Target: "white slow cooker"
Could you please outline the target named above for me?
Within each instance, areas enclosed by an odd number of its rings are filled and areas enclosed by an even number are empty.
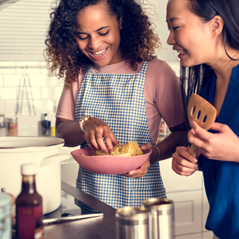
[[[27,163],[33,163],[37,165],[36,184],[37,190],[43,198],[43,214],[49,213],[55,210],[60,206],[61,200],[61,173],[60,162],[70,158],[69,154],[60,154],[60,150],[64,143],[63,139],[55,137],[13,137],[9,137],[0,137],[0,189],[4,188],[7,193],[11,193],[15,197],[17,197],[21,190],[21,182],[22,178],[21,171],[21,165]]]

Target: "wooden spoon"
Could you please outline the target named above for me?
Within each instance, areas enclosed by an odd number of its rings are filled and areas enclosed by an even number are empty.
[[[212,125],[216,118],[217,112],[216,108],[206,100],[200,96],[196,94],[193,93],[190,98],[188,103],[187,112],[189,122],[191,121],[195,121],[199,126],[206,130],[210,129],[211,125]],[[196,145],[191,145],[190,150],[189,148],[189,153],[195,157],[196,157],[197,149]]]

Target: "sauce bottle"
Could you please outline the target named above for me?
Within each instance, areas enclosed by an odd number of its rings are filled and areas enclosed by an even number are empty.
[[[17,239],[43,239],[43,225],[42,218],[43,220],[42,205],[42,196],[37,192],[36,187],[35,177],[36,171],[36,165],[32,164],[24,164],[21,166],[22,182],[22,188],[21,192],[16,199],[16,229]]]

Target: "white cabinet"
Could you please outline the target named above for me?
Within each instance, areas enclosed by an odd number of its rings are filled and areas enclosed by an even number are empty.
[[[202,239],[201,234],[201,233],[197,234],[193,234],[180,236],[177,236],[176,239]]]
[[[203,232],[202,235],[202,239],[212,239],[213,237],[213,233],[210,231],[205,231],[207,232]]]
[[[203,184],[203,177],[202,172],[196,172],[192,175],[188,177],[178,175],[173,171],[171,167],[172,160],[171,158],[160,162],[161,174],[164,184],[168,198],[174,201],[175,213],[175,229],[176,239],[212,239],[212,232],[208,232],[205,228],[205,224],[207,216],[208,208],[208,204]]]
[[[61,149],[61,153],[64,154],[68,154],[70,159],[62,162],[61,165],[61,180],[69,184],[74,187],[76,187],[76,181],[78,173],[79,166],[77,162],[73,159],[70,153],[72,151],[76,150],[80,148],[79,146],[75,147],[64,147]]]
[[[197,190],[195,191],[190,191],[174,193],[169,193],[167,194],[168,198],[174,201],[175,213],[175,235],[183,235],[193,233],[201,233],[202,225],[202,215],[201,210],[202,198],[201,191]]]
[[[205,191],[204,184],[203,185],[203,193],[202,191],[203,198],[202,196],[203,203],[202,212],[203,224],[203,228],[202,239],[211,239],[213,238],[213,234],[212,232],[205,229],[205,226],[208,213],[209,209],[209,206],[207,198]]]

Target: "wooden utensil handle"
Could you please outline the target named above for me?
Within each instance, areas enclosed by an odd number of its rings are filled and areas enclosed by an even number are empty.
[[[196,157],[197,155],[197,146],[196,146],[192,144],[190,148],[189,147],[189,152],[192,156]]]

